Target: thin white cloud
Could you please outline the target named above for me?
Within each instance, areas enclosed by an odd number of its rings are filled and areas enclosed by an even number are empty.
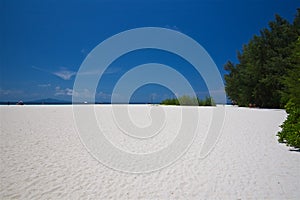
[[[112,95],[107,93],[102,92],[98,92],[100,93],[97,93],[97,97],[101,98],[102,99],[106,99],[106,100],[111,98]]]
[[[55,94],[53,95],[58,96],[68,96],[77,95],[77,93],[72,90],[74,89],[67,88],[63,89],[59,87],[61,86],[57,86],[55,89]]]
[[[51,73],[65,80],[69,80],[74,76],[76,75],[76,72],[68,70],[61,70],[59,71]]]
[[[51,87],[51,84],[49,83],[47,84],[38,84],[38,87]]]
[[[44,69],[34,66],[32,66],[32,68],[37,70],[40,71],[50,73],[52,73]]]
[[[23,90],[13,89],[4,89],[0,88],[0,101],[18,101],[25,98],[30,96],[26,91],[26,94]]]
[[[175,25],[165,25],[165,28],[170,29],[181,32],[181,30]]]
[[[103,70],[104,69],[93,69],[95,70],[83,71],[79,73],[76,74],[80,75],[96,75],[102,73],[103,73]],[[105,69],[104,74],[114,74],[119,72],[120,70],[121,72],[121,68],[119,67],[115,67],[117,68],[108,68],[106,71]]]
[[[0,94],[1,96],[14,95],[19,95],[25,93],[21,90],[11,90],[7,89],[9,90],[5,89],[1,89],[0,87]]]
[[[73,97],[75,96],[76,98],[72,100],[75,100],[77,102],[90,102],[94,101],[95,96],[96,96],[95,92],[93,92],[86,88],[82,89],[73,90]]]
[[[79,74],[79,72],[76,74],[81,75],[93,75],[102,73],[102,70],[100,69],[94,69],[96,70],[84,71],[80,72]]]
[[[76,73],[77,72],[69,70],[64,67],[63,66],[60,70],[56,71],[52,71],[46,70],[42,68],[34,66],[32,66],[32,68],[40,71],[52,74],[59,77],[60,78],[64,80],[70,80],[74,75],[75,77]]]
[[[102,71],[103,69],[96,68],[93,70],[87,71],[83,71],[79,73],[76,72],[68,69],[64,67],[61,67],[61,69],[56,71],[50,71],[39,67],[33,66],[31,67],[36,70],[48,73],[56,76],[64,80],[68,80],[72,79],[73,76],[80,75],[96,75],[101,73],[104,71]],[[114,67],[116,68],[109,68],[106,70],[105,70],[104,74],[112,74],[117,73],[122,69],[118,67]],[[41,86],[40,86],[38,87],[43,87]]]

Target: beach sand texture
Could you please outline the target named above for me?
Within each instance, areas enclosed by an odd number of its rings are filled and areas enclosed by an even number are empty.
[[[282,110],[252,109],[226,106],[226,114],[224,126],[216,146],[206,158],[201,158],[199,152],[209,126],[209,118],[212,114],[213,107],[191,107],[200,110],[200,124],[197,130],[197,137],[187,152],[178,160],[170,166],[154,172],[141,174],[133,174],[117,171],[105,166],[91,156],[82,143],[78,135],[73,117],[72,106],[0,106],[0,151],[1,165],[0,174],[1,180],[0,199],[300,199],[300,152],[290,151],[288,147],[277,142],[276,133],[280,130],[279,125],[286,119],[286,112]],[[97,105],[95,110],[99,121],[106,120],[103,129],[107,138],[116,146],[127,151],[137,153],[144,153],[163,148],[173,141],[180,119],[180,109],[175,106],[159,106],[166,110],[167,116],[164,132],[146,141],[138,141],[122,133],[116,126],[113,119],[110,105]],[[134,105],[133,118],[143,126],[149,122],[149,117],[145,113],[149,112],[150,105]]]

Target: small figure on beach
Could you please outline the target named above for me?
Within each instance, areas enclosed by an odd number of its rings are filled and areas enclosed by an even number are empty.
[[[249,103],[248,107],[249,105],[249,108],[256,108],[256,104]]]

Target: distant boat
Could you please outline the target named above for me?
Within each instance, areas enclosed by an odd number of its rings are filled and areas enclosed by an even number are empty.
[[[23,101],[20,101],[16,104],[19,105],[24,105]]]

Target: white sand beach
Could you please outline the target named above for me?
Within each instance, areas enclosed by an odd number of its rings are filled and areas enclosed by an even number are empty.
[[[209,119],[212,114],[213,107],[190,107],[190,109],[199,109],[200,113],[196,138],[186,153],[171,165],[160,170],[152,172],[136,174],[118,171],[102,164],[89,153],[81,141],[76,128],[71,105],[59,106],[0,106],[0,185],[0,199],[166,199],[300,199],[300,152],[292,151],[283,144],[278,144],[276,135],[287,115],[284,110],[239,108],[230,106],[225,106],[226,114],[223,128],[215,146],[207,157],[201,157],[199,153],[209,127]],[[147,140],[136,140],[125,134],[116,127],[112,114],[111,105],[97,105],[95,109],[98,121],[105,121],[102,127],[105,135],[115,146],[127,152],[140,153],[145,153],[161,149],[169,145],[174,139],[174,133],[180,120],[180,112],[177,106],[156,106],[163,108],[166,112],[166,121],[163,131]],[[149,105],[133,105],[132,118],[142,126],[149,123],[148,107],[156,107]]]

